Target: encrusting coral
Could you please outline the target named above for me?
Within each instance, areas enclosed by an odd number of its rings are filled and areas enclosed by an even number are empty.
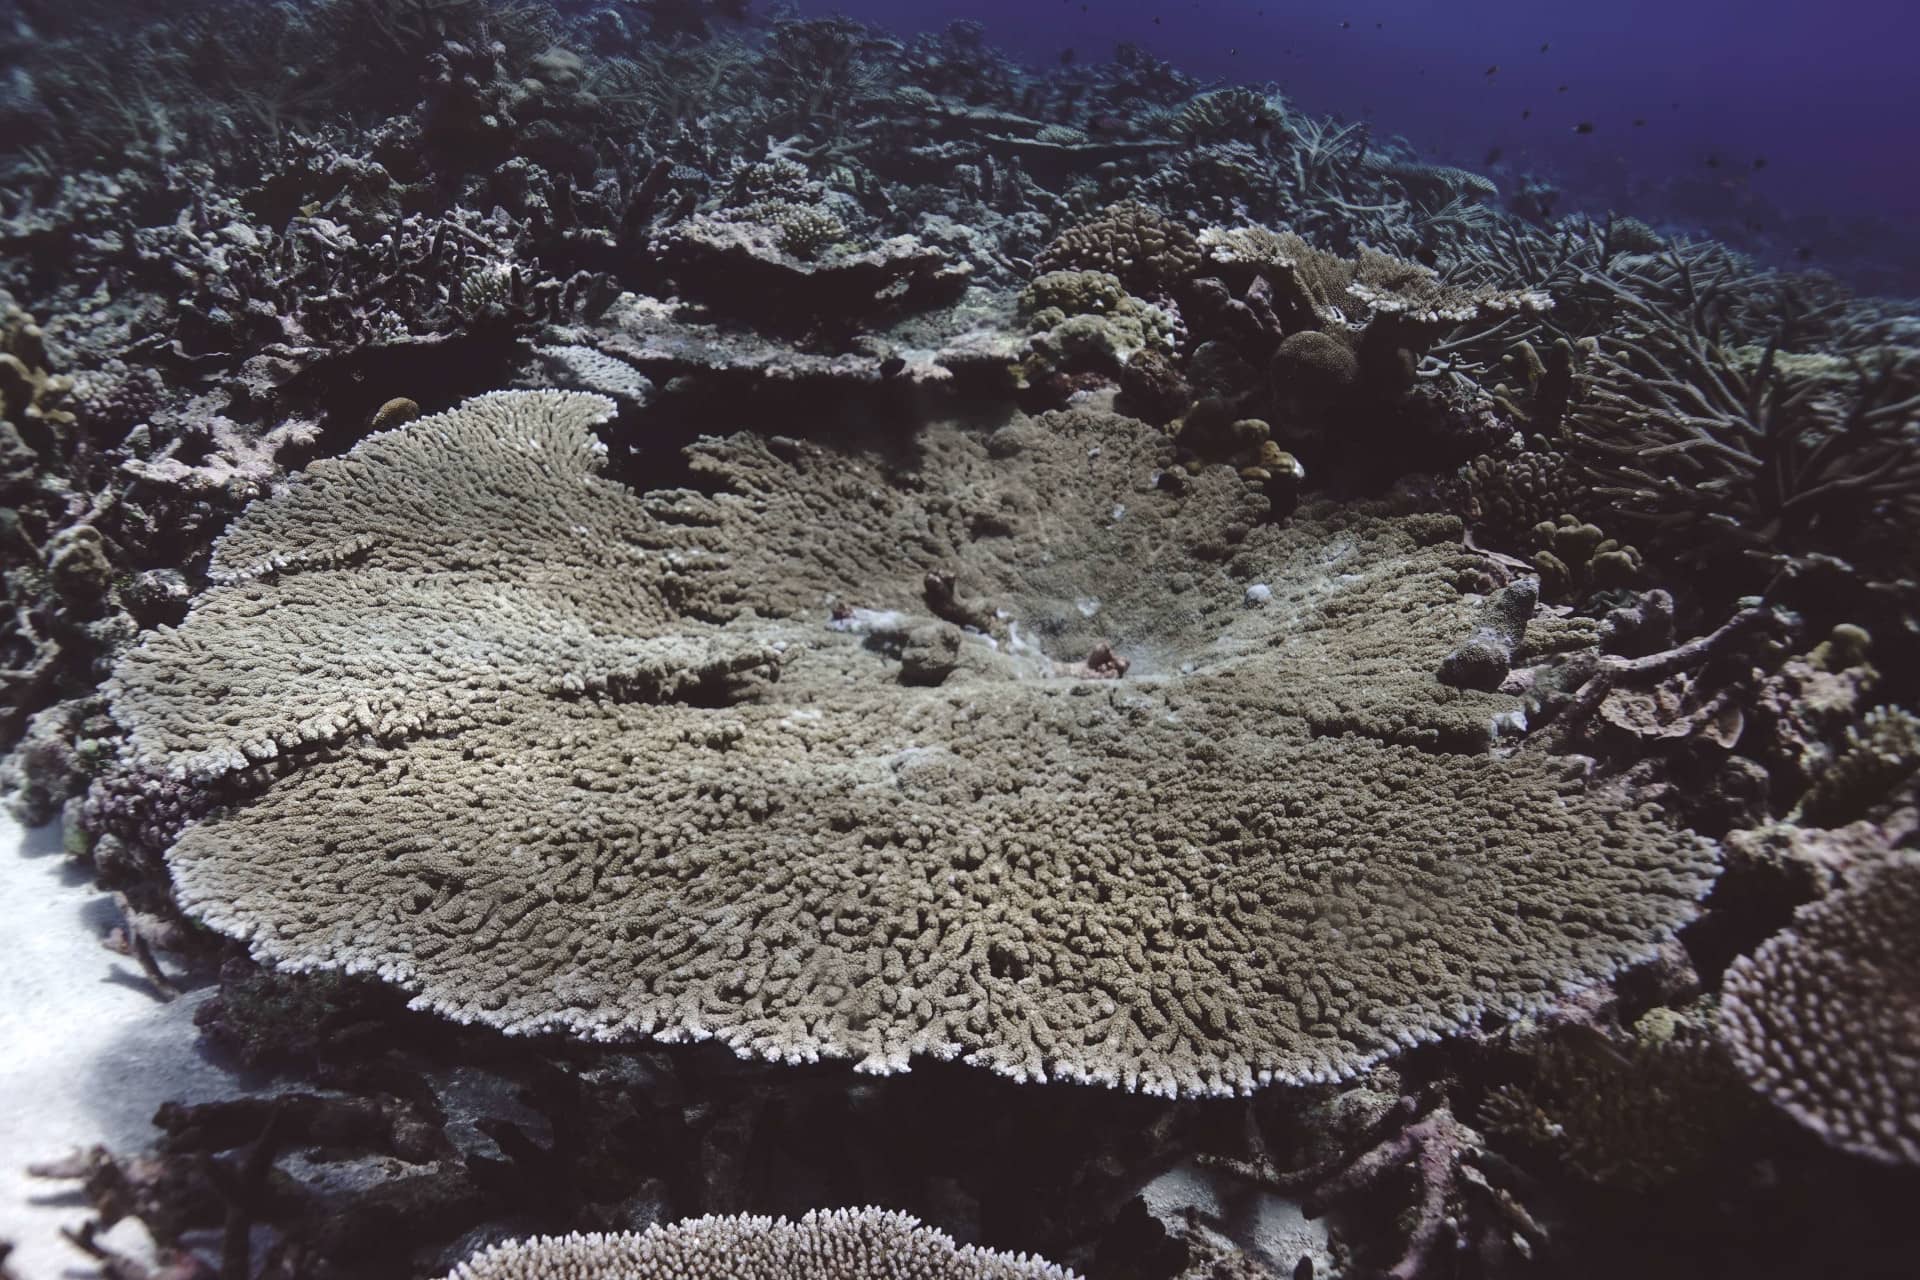
[[[158,630],[124,659],[110,691],[131,739],[129,777],[99,787],[98,813],[157,776],[254,794],[187,829],[167,854],[182,905],[284,967],[373,971],[416,992],[418,1005],[521,1033],[563,1028],[594,1038],[719,1039],[744,1056],[853,1059],[867,1071],[903,1071],[913,1055],[963,1059],[1021,1079],[1060,1077],[1170,1094],[1244,1091],[1273,1080],[1331,1080],[1493,1011],[1529,1008],[1641,957],[1692,915],[1713,870],[1708,849],[1617,792],[1584,784],[1568,762],[1484,752],[1517,699],[1445,687],[1428,674],[1471,624],[1455,521],[1327,516],[1280,529],[1254,519],[1264,500],[1221,467],[1171,493],[1155,483],[1165,437],[1127,418],[1074,412],[982,431],[939,425],[876,455],[748,435],[699,444],[691,458],[716,491],[636,494],[596,475],[598,396],[532,392],[492,395],[370,439],[251,508],[217,547],[212,589],[180,628]],[[909,680],[893,640],[922,622],[937,572],[994,627]],[[1243,574],[1264,579],[1267,607],[1246,608]]]
[[[901,1212],[864,1208],[810,1212],[797,1221],[759,1216],[706,1216],[639,1233],[570,1235],[509,1242],[488,1248],[455,1268],[446,1280],[1073,1280],[1074,1273],[1039,1258],[956,1244],[950,1237]]]
[[[1920,1165],[1920,948],[1920,853],[1892,852],[1847,872],[1842,887],[1798,912],[1790,928],[1734,963],[1724,978],[1721,1033],[1740,1071],[1754,1088],[1834,1147],[1888,1163]]]

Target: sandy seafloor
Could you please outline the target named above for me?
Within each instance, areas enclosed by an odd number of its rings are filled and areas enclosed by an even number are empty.
[[[112,898],[93,887],[85,870],[62,856],[59,823],[27,831],[0,813],[0,900],[8,904],[9,928],[0,976],[0,1205],[0,1238],[16,1246],[6,1263],[21,1280],[48,1280],[97,1274],[89,1260],[60,1234],[61,1227],[78,1228],[93,1212],[75,1184],[32,1178],[25,1169],[101,1143],[119,1152],[144,1149],[156,1137],[150,1118],[164,1101],[227,1097],[242,1089],[239,1079],[202,1055],[193,1023],[195,1009],[213,990],[209,986],[164,1003],[156,998],[134,959],[119,956],[104,943],[119,920]],[[151,1248],[140,1225],[129,1220],[101,1238],[137,1258]]]

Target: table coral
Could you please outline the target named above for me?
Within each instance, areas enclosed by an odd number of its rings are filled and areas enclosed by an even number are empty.
[[[1791,927],[1734,964],[1725,976],[1721,1031],[1739,1070],[1758,1091],[1834,1147],[1888,1163],[1920,1164],[1920,968],[1913,942],[1920,919],[1920,854],[1894,852],[1850,872],[1844,887],[1799,911]]]
[[[903,1213],[863,1208],[810,1212],[797,1222],[760,1216],[707,1216],[640,1233],[584,1234],[513,1241],[491,1247],[456,1267],[447,1280],[730,1280],[1072,1280],[1073,1273],[1039,1258],[956,1244],[952,1238]]]
[[[742,435],[695,445],[690,461],[708,488],[636,494],[599,476],[592,429],[612,404],[590,394],[496,394],[371,438],[252,508],[216,549],[216,589],[126,657],[111,687],[135,776],[172,775],[241,799],[188,829],[167,854],[183,906],[285,968],[372,971],[415,992],[418,1005],[522,1034],[557,1028],[594,1038],[719,1039],[744,1056],[901,1071],[918,1055],[964,1059],[1019,1079],[1066,1078],[1167,1094],[1244,1092],[1270,1081],[1331,1080],[1494,1012],[1533,1008],[1642,956],[1692,915],[1713,871],[1707,848],[1566,761],[1485,751],[1514,698],[1444,686],[1429,674],[1472,624],[1457,522],[1328,514],[1280,529],[1249,518],[1260,498],[1220,467],[1171,492],[1155,483],[1165,437],[1130,419],[1078,411],[982,430],[940,425],[863,451]],[[931,573],[992,608],[994,636],[970,631],[938,685],[904,680],[899,651],[828,621],[836,604],[924,619]],[[1245,609],[1243,571],[1269,585],[1267,607]]]

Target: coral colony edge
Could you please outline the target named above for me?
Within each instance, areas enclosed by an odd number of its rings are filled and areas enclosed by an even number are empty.
[[[98,906],[70,927],[109,934],[97,974],[21,947],[18,1024],[44,1036],[82,983],[144,993],[85,1054],[197,1063],[140,1124],[1,1155],[85,1214],[60,1237],[22,1198],[0,1211],[0,1275],[233,1280],[762,1280],[1911,1275],[1920,1240],[1920,313],[1648,220],[1512,203],[1494,181],[1260,86],[1201,82],[1141,46],[1024,67],[968,21],[925,35],[703,0],[304,0],[251,5],[29,0],[0,21],[14,76],[0,95],[1,790]],[[42,1088],[80,1105],[107,1074],[0,1075],[0,1107],[28,1114]]]

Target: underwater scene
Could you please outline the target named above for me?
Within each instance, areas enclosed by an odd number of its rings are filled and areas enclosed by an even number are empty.
[[[1920,76],[1920,10],[1881,2],[1400,0],[0,0],[0,901],[0,1280],[1519,1280],[1920,1275]]]

